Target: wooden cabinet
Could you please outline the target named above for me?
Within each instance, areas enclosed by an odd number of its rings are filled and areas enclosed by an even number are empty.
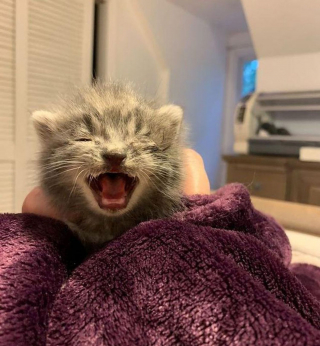
[[[320,205],[320,171],[315,171],[303,169],[298,169],[293,171],[292,170],[291,187],[289,197],[291,201],[303,203],[316,205]]]
[[[314,163],[302,162],[297,159],[265,156],[242,155],[240,156],[224,156],[224,159],[227,163],[227,182],[238,182],[242,183],[247,187],[251,194],[255,196],[275,199],[280,200],[284,200],[307,204],[320,205],[320,163]]]

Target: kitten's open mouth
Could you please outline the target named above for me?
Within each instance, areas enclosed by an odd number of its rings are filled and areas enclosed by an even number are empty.
[[[95,177],[89,175],[88,183],[98,203],[100,208],[106,210],[117,210],[126,208],[132,194],[138,182],[137,178],[128,175],[124,173],[105,173]]]

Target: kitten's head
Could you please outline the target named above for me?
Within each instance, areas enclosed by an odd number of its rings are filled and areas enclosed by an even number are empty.
[[[42,146],[41,165],[41,179],[43,187],[56,203],[63,207],[76,209],[86,205],[98,212],[108,216],[118,216],[134,208],[142,196],[156,194],[168,199],[176,199],[181,191],[181,147],[180,132],[183,114],[182,109],[174,105],[167,105],[158,108],[140,98],[129,87],[116,84],[99,85],[79,91],[74,96],[52,111],[37,111],[33,113],[33,121]]]

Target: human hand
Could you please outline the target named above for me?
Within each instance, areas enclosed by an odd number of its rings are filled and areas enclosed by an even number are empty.
[[[210,185],[208,177],[205,169],[203,160],[200,154],[198,154],[194,149],[184,148],[185,160],[185,168],[186,172],[185,175],[184,192],[186,195],[203,194],[210,194]]]
[[[184,185],[184,192],[186,195],[201,194],[210,194],[210,186],[209,182],[208,177],[205,170],[203,161],[201,156],[197,152],[192,149],[184,149],[186,177]],[[46,196],[43,191],[40,187],[35,187],[27,196],[24,201],[22,208],[22,213],[32,213],[57,219],[61,218],[60,217],[59,213],[51,206]]]

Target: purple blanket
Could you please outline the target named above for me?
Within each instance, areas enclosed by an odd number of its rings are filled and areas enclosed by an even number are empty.
[[[261,214],[252,207],[248,193],[243,186],[235,184],[221,189],[215,194],[208,196],[193,196],[185,200],[186,211],[177,214],[171,219],[145,222],[108,244],[101,250],[85,259],[83,249],[64,224],[54,220],[26,214],[0,214],[0,346],[73,345],[120,345],[191,345],[320,345],[320,276],[319,269],[308,266],[290,266],[291,250],[286,235],[274,220]]]

